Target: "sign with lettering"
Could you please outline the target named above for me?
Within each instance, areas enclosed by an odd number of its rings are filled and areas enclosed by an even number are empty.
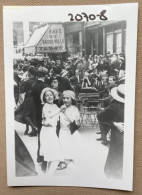
[[[62,24],[50,24],[50,25],[45,34],[42,38],[37,46],[37,52],[41,52],[54,53],[59,53],[67,51],[65,49],[65,39],[64,28]]]

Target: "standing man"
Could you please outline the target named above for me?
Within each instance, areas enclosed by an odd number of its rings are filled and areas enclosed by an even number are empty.
[[[39,67],[37,71],[37,76],[38,78],[34,85],[33,85],[31,90],[32,90],[33,99],[34,99],[36,113],[36,117],[38,132],[38,147],[37,158],[37,162],[39,162],[39,163],[43,161],[43,157],[39,155],[40,145],[40,141],[39,136],[40,138],[40,132],[42,124],[42,110],[43,104],[42,106],[40,97],[41,93],[44,88],[48,87],[48,85],[44,83],[45,76],[48,74],[48,70],[47,69],[43,67]]]

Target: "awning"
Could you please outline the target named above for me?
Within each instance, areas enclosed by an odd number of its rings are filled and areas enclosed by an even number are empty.
[[[47,24],[46,26],[40,28],[35,30],[35,31],[28,41],[25,46],[25,48],[30,47],[35,47],[39,42],[49,27],[51,25]]]

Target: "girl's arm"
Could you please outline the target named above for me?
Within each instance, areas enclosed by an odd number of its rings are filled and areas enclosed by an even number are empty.
[[[62,111],[66,109],[65,108],[63,105],[60,109],[58,109],[53,113],[48,113],[48,117],[51,118],[52,118],[57,115]]]
[[[81,120],[80,114],[78,109],[77,107],[74,111],[73,116],[75,117],[70,117],[69,115],[64,112],[64,114],[66,117],[70,122],[70,123],[74,123],[73,122],[78,126],[80,126],[81,122],[80,124],[80,118]]]
[[[52,113],[48,113],[47,117],[48,116],[50,118],[52,118],[60,113],[60,110],[55,111],[57,112]]]

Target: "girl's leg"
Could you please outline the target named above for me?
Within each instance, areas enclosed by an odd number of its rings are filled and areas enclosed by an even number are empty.
[[[46,173],[47,169],[47,161],[43,161],[41,164],[41,169],[43,173]]]
[[[48,163],[48,170],[47,174],[51,176],[53,176],[56,170],[59,163],[59,161],[52,161]]]

